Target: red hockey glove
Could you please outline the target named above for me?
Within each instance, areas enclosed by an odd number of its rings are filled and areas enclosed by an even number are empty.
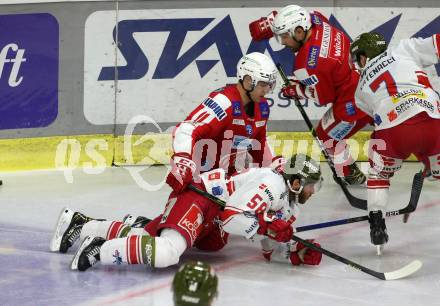
[[[259,41],[273,37],[273,33],[271,29],[271,25],[273,22],[273,20],[277,13],[278,12],[274,11],[266,17],[262,17],[259,19],[250,23],[249,26],[250,33],[253,39],[257,41]]]
[[[285,221],[281,219],[275,219],[274,221],[270,222],[265,221],[263,214],[257,214],[259,224],[259,228],[257,231],[258,234],[267,236],[279,242],[285,242],[290,241],[293,234],[293,228],[291,225],[295,218],[291,219],[291,221]]]
[[[190,155],[186,153],[175,153],[172,157],[171,164],[172,168],[170,172],[167,177],[166,182],[176,193],[179,193],[186,188],[187,185],[192,181],[193,177],[196,167],[195,163],[190,159]]]
[[[323,254],[319,252],[311,249],[303,245],[302,243],[298,242],[296,246],[296,251],[291,252],[290,259],[291,263],[294,265],[299,265],[303,264],[310,265],[319,265],[321,261],[322,255]],[[315,245],[320,247],[320,244],[313,241],[315,240],[312,239],[308,239],[307,241],[312,243]]]
[[[281,174],[285,173],[284,172],[286,162],[287,163],[286,159],[282,156],[276,156],[272,158],[272,161],[270,165],[269,166],[271,169],[276,171]]]
[[[307,94],[306,93],[306,89],[304,85],[302,84],[297,80],[290,80],[289,79],[290,83],[288,86],[284,86],[281,90],[282,93],[284,97],[289,98],[295,98],[300,99],[305,98],[309,98]]]

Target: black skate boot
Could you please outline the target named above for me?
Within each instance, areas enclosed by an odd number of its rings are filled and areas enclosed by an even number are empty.
[[[58,220],[57,225],[55,232],[51,241],[50,247],[51,251],[56,252],[66,253],[69,248],[76,242],[80,236],[81,231],[84,224],[94,219],[86,216],[83,214],[78,212],[74,212],[68,208],[64,208],[61,212]]]
[[[382,211],[378,210],[379,211],[370,211],[369,215],[370,231],[370,236],[372,244],[378,246],[377,251],[378,255],[380,255],[382,251],[383,245],[387,243],[389,238],[387,232],[385,221],[384,217],[383,219]]]
[[[364,185],[366,181],[366,177],[364,173],[360,170],[356,163],[352,163],[354,164],[349,165],[350,170],[350,174],[342,178],[345,183],[352,186],[355,185]]]
[[[143,216],[139,216],[135,219],[134,215],[128,214],[124,216],[123,221],[126,224],[134,228],[141,228],[145,227],[145,226],[152,220],[148,218]]]
[[[86,270],[95,264],[100,260],[100,249],[102,245],[106,240],[100,237],[87,236],[82,243],[80,247],[74,257],[71,264],[71,269],[74,270],[84,271]]]

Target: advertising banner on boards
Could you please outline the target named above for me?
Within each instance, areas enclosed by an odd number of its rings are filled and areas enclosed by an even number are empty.
[[[117,21],[115,11],[98,11],[91,14],[86,21],[85,30],[84,89],[84,111],[86,119],[95,125],[110,124],[127,124],[135,115],[146,115],[158,122],[179,122],[212,91],[229,83],[236,83],[236,64],[243,54],[255,51],[267,52],[265,43],[252,41],[248,29],[249,22],[267,14],[275,8],[216,8],[209,9],[135,10],[122,10],[118,12]],[[435,10],[416,8],[315,8],[330,18],[330,23],[340,28],[352,39],[363,32],[375,30],[381,32],[391,44],[401,39],[416,36],[426,37],[438,31],[440,18]],[[271,109],[271,120],[301,120],[301,116],[290,100],[279,97],[279,86],[269,98]],[[270,45],[275,55],[274,61],[282,64],[286,72],[290,74],[295,57],[290,50],[282,48],[275,39],[271,39]],[[302,101],[311,119],[320,119],[328,107],[317,106],[313,101]],[[439,86],[438,67],[429,71],[434,78],[434,84]],[[120,42],[116,44],[116,34]]]
[[[56,18],[50,14],[44,13],[32,14],[0,15],[0,125],[0,129],[16,129],[42,127],[48,126],[57,118],[58,110],[59,27]]]

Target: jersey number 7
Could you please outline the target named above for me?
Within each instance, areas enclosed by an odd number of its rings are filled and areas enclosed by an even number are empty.
[[[392,76],[389,71],[386,71],[381,74],[373,81],[371,82],[370,87],[373,92],[376,92],[378,88],[379,88],[381,83],[385,83],[386,88],[388,92],[389,96],[393,96],[398,93],[396,84],[393,77]]]

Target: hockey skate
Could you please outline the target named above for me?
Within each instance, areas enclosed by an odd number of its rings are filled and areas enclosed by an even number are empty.
[[[126,224],[134,228],[142,228],[146,225],[152,220],[148,218],[143,216],[138,216],[136,217],[130,214],[126,214],[128,215],[125,215],[122,221]]]
[[[71,263],[71,269],[74,270],[84,271],[86,270],[95,264],[100,260],[100,249],[102,245],[106,240],[100,237],[87,236],[83,241],[81,245],[75,255]]]
[[[84,224],[94,219],[88,217],[81,213],[72,211],[68,208],[64,208],[61,212],[58,220],[54,234],[50,243],[50,251],[57,252],[66,253],[69,248],[76,242],[80,236],[81,230]]]
[[[377,255],[381,255],[383,250],[383,246],[388,242],[388,236],[385,221],[382,214],[382,211],[378,210],[379,211],[370,211],[369,215],[370,231],[370,237],[373,244],[377,246]]]
[[[354,164],[349,165],[350,170],[350,174],[342,178],[346,185],[355,186],[361,186],[365,185],[366,180],[366,176],[365,175],[359,168],[356,163],[352,163]]]

